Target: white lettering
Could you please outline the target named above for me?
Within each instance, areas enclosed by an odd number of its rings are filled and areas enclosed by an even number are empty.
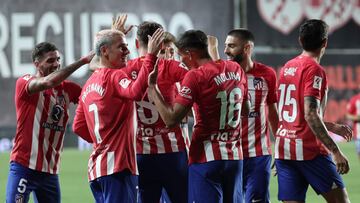
[[[37,38],[36,43],[47,41],[47,35],[48,37],[47,31],[49,27],[51,27],[55,35],[57,35],[61,34],[62,30],[61,21],[57,15],[53,12],[48,12],[41,16],[41,17],[39,21],[37,33]]]
[[[171,19],[169,25],[169,32],[176,35],[179,33],[181,27],[183,29],[180,31],[184,31],[188,30],[193,29],[194,26],[193,26],[191,18],[185,13],[183,12],[177,12]]]
[[[1,35],[0,40],[0,68],[1,76],[5,78],[9,78],[11,76],[10,67],[8,61],[4,52],[5,46],[6,46],[9,39],[9,29],[8,24],[5,17],[0,12],[0,31]]]
[[[34,73],[35,72],[35,68],[30,68],[33,67],[32,63],[21,63],[21,51],[28,50],[26,51],[31,51],[33,47],[34,43],[34,41],[33,37],[22,37],[21,34],[21,28],[24,27],[32,27],[34,24],[34,14],[32,13],[15,13],[17,14],[12,14],[12,24],[11,28],[12,38],[11,36],[12,44],[12,58],[13,76],[18,77],[25,74],[30,72]]]

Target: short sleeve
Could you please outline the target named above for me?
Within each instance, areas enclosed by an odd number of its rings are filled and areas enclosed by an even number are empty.
[[[269,68],[268,74],[269,72],[268,79],[268,89],[267,104],[272,104],[277,102],[277,93],[276,89],[277,85],[276,82],[277,80],[275,71],[271,68]]]
[[[18,79],[16,83],[15,94],[16,92],[16,97],[21,98],[25,97],[23,96],[28,96],[30,95],[28,91],[28,86],[31,80],[36,78],[30,75],[25,75],[19,78]]]
[[[177,82],[181,82],[184,78],[184,77],[188,71],[186,67],[181,63],[177,61],[173,60],[163,60],[164,62],[164,67],[168,68],[166,70],[166,71],[169,78],[173,83]]]
[[[313,65],[307,69],[304,73],[304,78],[303,76],[304,84],[304,96],[312,96],[320,100],[322,99],[323,95],[327,86],[327,81],[326,77],[325,72],[321,67],[314,65]]]
[[[175,103],[178,103],[184,106],[192,106],[192,105],[194,102],[199,91],[198,88],[198,84],[196,78],[196,73],[193,71],[189,71],[185,76],[181,84],[180,90],[177,95],[175,99]]]
[[[68,93],[70,101],[71,102],[75,104],[77,104],[79,100],[79,97],[81,93],[81,87],[77,84],[73,82],[69,81],[64,81],[65,83],[66,92]]]

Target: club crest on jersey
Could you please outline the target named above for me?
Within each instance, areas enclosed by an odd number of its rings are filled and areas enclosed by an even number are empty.
[[[16,194],[15,197],[15,203],[23,203],[24,202],[24,198],[23,194]]]
[[[284,76],[289,76],[287,75],[291,76],[295,76],[295,75],[297,68],[298,67],[288,67],[290,68],[285,68],[284,72]]]
[[[121,80],[120,80],[119,84],[121,84],[119,85],[125,89],[128,87],[131,82],[131,81],[126,78],[125,78]]]
[[[191,93],[191,89],[189,87],[183,86],[180,91],[179,94],[184,97],[190,99],[192,99],[192,96],[190,95]]]
[[[61,106],[65,106],[65,99],[63,95],[61,95],[56,98],[56,103],[60,105]]]
[[[313,87],[314,88],[320,90],[321,88],[322,82],[322,78],[318,76],[314,76]]]
[[[262,78],[256,78],[256,76],[253,80],[253,85],[256,91],[257,90],[261,90],[263,87],[263,82]]]

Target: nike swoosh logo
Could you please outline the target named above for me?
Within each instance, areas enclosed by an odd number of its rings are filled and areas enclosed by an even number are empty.
[[[253,203],[260,202],[263,200],[261,199],[253,199],[251,202]]]

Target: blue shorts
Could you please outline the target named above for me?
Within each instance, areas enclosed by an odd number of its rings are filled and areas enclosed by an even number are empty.
[[[188,162],[186,150],[181,152],[179,152],[160,154],[147,154],[137,155],[137,160],[139,172],[139,191],[140,199],[139,197],[141,203],[148,203],[159,202],[163,188],[166,192],[169,200],[173,203],[183,203],[187,202],[187,191],[188,169]]]
[[[194,163],[189,166],[189,202],[204,203],[218,203],[222,202],[231,203],[242,203],[242,178],[243,160],[218,160],[216,161],[212,161],[205,163]]]
[[[28,202],[29,200],[30,193],[33,192],[34,202],[44,202],[59,203],[61,198],[59,180],[57,175],[33,170],[23,166],[13,161],[10,162],[10,166],[6,191],[6,202],[10,203],[21,202]]]
[[[90,187],[92,191],[94,197],[97,203],[137,203],[137,176],[131,174],[130,170],[123,170],[125,171],[118,172],[111,175],[105,176],[100,177],[90,182]]]
[[[244,158],[243,163],[243,193],[245,201],[247,203],[257,202],[266,203],[270,202],[269,193],[269,186],[271,170],[271,155],[267,155],[265,156],[254,157],[248,158]]]
[[[324,156],[325,155],[320,155],[311,160],[302,161],[282,160],[276,159],[275,161],[278,177],[278,199],[282,201],[305,201],[306,193],[309,183],[317,194],[321,194],[326,193],[336,188],[343,188],[345,187],[341,177],[337,171],[336,172],[336,167],[330,155]]]

